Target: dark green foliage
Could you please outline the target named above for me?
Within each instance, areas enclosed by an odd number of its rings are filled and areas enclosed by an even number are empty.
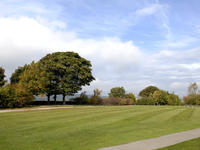
[[[0,87],[4,86],[6,82],[7,81],[3,78],[5,78],[5,71],[1,66],[0,69]]]
[[[156,91],[159,90],[157,87],[153,86],[149,86],[145,88],[141,91],[140,90],[139,96],[144,97],[148,97]]]
[[[126,93],[125,94],[125,90],[124,87],[115,87],[111,89],[109,95],[109,97],[117,97],[124,98]]]
[[[15,70],[14,74],[13,72],[10,78],[10,80],[11,84],[15,84],[19,82],[20,81],[20,77],[23,73],[23,72],[30,66],[26,64],[22,67],[19,67]]]

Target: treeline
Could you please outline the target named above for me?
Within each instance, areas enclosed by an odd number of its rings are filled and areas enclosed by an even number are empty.
[[[82,90],[82,86],[90,85],[91,81],[95,80],[92,74],[92,66],[89,60],[86,59],[73,52],[57,52],[48,54],[39,60],[40,61],[30,63],[16,69],[11,76],[9,84],[5,79],[5,70],[0,66],[0,108],[4,108],[23,107],[28,105],[32,105],[36,96],[47,96],[47,104],[50,104],[50,97],[53,96],[54,100],[54,104],[57,104],[57,95],[62,95],[62,103],[66,105],[66,96],[72,96],[79,91]],[[78,104],[82,105],[86,104],[95,105],[160,105],[200,105],[200,93],[198,89],[198,85],[196,83],[192,83],[188,89],[188,95],[184,97],[184,102],[176,94],[172,93],[162,90],[157,87],[153,86],[149,86],[145,88],[139,92],[138,98],[132,93],[126,93],[124,87],[115,87],[110,90],[109,96],[103,99],[101,95],[102,91],[98,89],[95,89],[93,95],[90,97],[87,96],[86,92],[82,92],[79,97],[74,98],[67,101],[71,104]]]
[[[34,100],[34,96],[43,95],[47,96],[47,101],[50,102],[50,97],[54,95],[54,100],[56,104],[57,99],[57,95],[63,95],[63,104],[65,104],[67,94],[68,95],[73,95],[82,89],[82,86],[89,85],[91,81],[95,79],[92,75],[92,68],[91,62],[83,58],[76,53],[72,52],[56,52],[51,54],[48,54],[42,58],[37,62],[32,62],[31,64],[27,64],[22,67],[17,68],[10,78],[10,83],[6,85],[5,76],[5,71],[1,66],[0,71],[0,107],[6,108],[7,107],[23,107],[31,104]]]
[[[149,86],[145,88],[139,93],[139,99],[138,97],[137,99],[133,93],[126,93],[124,87],[115,87],[111,89],[108,97],[107,98],[103,98],[100,96],[101,92],[101,90],[95,89],[94,92],[93,96],[89,98],[84,91],[79,97],[72,99],[71,98],[72,103],[77,104],[84,104],[103,105],[135,105],[133,104],[140,105],[182,105],[184,104],[180,98],[176,94],[167,92],[167,91],[162,90],[154,86]]]

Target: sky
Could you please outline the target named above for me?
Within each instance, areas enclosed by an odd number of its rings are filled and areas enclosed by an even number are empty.
[[[47,54],[58,51],[72,51],[77,52],[83,57],[91,61],[94,76],[96,80],[92,82],[90,86],[82,88],[90,94],[96,88],[103,90],[103,95],[106,95],[112,87],[119,87],[123,86],[127,92],[132,92],[136,94],[147,86],[153,85],[170,92],[173,92],[181,96],[187,95],[187,87],[193,82],[200,83],[200,6],[200,0],[47,0],[0,0],[0,64],[6,71],[7,80],[17,67],[38,60]]]

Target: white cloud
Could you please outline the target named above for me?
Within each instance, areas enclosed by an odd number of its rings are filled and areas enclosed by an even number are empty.
[[[15,68],[19,65],[26,63],[30,63],[33,59],[37,60],[42,57],[47,53],[58,51],[74,51],[78,52],[83,56],[91,60],[93,64],[99,66],[104,69],[100,71],[109,71],[109,69],[113,71],[118,71],[127,67],[127,65],[136,65],[142,61],[142,53],[137,46],[134,45],[131,41],[123,42],[119,39],[114,37],[108,38],[103,38],[98,40],[90,39],[81,39],[77,37],[75,33],[71,32],[64,32],[55,28],[51,26],[46,26],[41,24],[41,20],[37,20],[32,18],[23,17],[19,18],[0,18],[0,34],[1,32],[0,41],[0,51],[1,49],[0,62],[2,64],[12,64]],[[59,27],[67,27],[61,22],[55,21],[48,23],[55,25]],[[42,23],[48,24],[43,21]],[[11,71],[9,69],[9,74]]]
[[[151,15],[155,13],[161,9],[163,9],[163,5],[157,4],[152,4],[149,6],[145,7],[141,9],[138,9],[136,12],[136,14],[142,16],[146,16]]]

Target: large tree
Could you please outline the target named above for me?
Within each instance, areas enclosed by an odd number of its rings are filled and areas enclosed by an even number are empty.
[[[72,52],[54,52],[56,53],[49,54],[44,57],[39,61],[41,69],[45,71],[46,73],[46,78],[48,79],[48,83],[49,83],[46,87],[46,94],[48,98],[48,102],[51,95],[54,95],[54,99],[56,102],[56,97],[59,93],[63,95],[63,102],[65,105],[65,97],[68,95],[73,95],[82,89],[82,86],[89,85],[91,81],[95,79],[92,75],[92,71],[91,66],[92,68],[91,62],[83,58],[76,53]]]
[[[157,87],[153,86],[149,86],[145,88],[141,91],[140,90],[139,96],[144,97],[148,97],[154,93],[154,92],[159,90]]]
[[[4,86],[6,82],[7,81],[3,78],[5,78],[5,71],[1,66],[0,69],[0,87]]]

